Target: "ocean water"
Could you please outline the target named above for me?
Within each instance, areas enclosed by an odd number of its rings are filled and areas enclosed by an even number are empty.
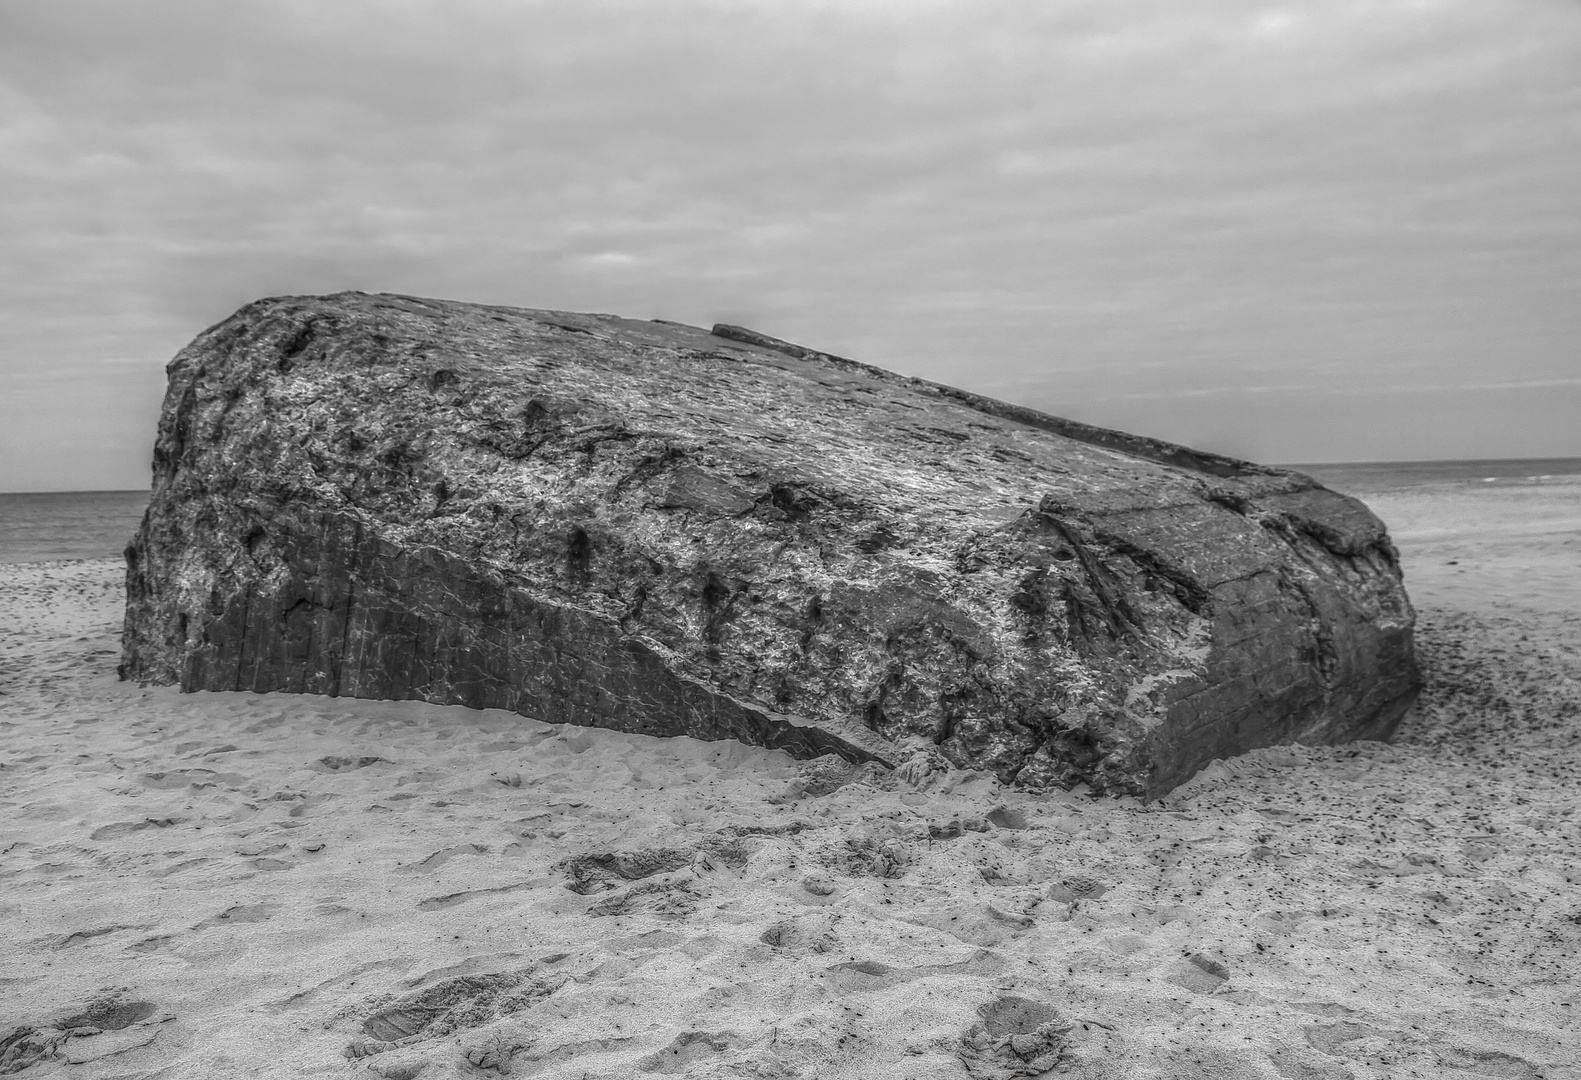
[[[91,559],[120,557],[136,530],[149,499],[148,491],[96,491],[48,493],[0,493],[0,563],[32,562],[65,559]]]
[[[119,557],[136,529],[149,497],[143,490],[46,493],[0,493],[0,563]],[[1301,464],[1282,466],[1307,473],[1333,489],[1362,496],[1434,485],[1463,484],[1507,485],[1539,482],[1551,478],[1581,475],[1581,458],[1554,458],[1411,462]]]
[[[1279,466],[1307,474],[1334,490],[1357,495],[1397,491],[1427,486],[1451,484],[1516,484],[1537,482],[1563,476],[1581,475],[1581,458],[1542,458],[1536,459],[1452,460],[1445,461],[1289,464]]]

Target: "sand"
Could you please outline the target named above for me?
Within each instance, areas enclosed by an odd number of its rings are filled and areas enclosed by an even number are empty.
[[[1162,803],[1018,794],[977,773],[853,771],[741,745],[656,739],[420,704],[142,689],[115,680],[122,571],[112,560],[0,567],[0,1069],[32,1077],[625,1077],[654,1073],[709,1077],[1115,1077],[1222,1078],[1581,1077],[1581,773],[1581,479],[1439,487],[1369,499],[1395,531],[1418,608],[1429,689],[1393,745],[1269,749],[1212,767]]]

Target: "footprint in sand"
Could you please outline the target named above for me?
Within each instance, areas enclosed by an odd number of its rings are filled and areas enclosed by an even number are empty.
[[[639,1071],[652,1073],[692,1075],[701,1071],[707,1063],[740,1041],[738,1033],[727,1031],[712,1032],[693,1030],[681,1032],[668,1046],[639,1060],[636,1066]]]
[[[1480,1080],[1485,1077],[1500,1078],[1507,1080],[1542,1080],[1545,1074],[1525,1058],[1499,1051],[1482,1048],[1447,1047],[1436,1052],[1437,1064],[1454,1072],[1467,1074],[1467,1080]]]
[[[246,784],[246,777],[237,773],[223,773],[204,768],[196,768],[144,774],[138,779],[143,786],[155,790],[180,790],[189,787],[201,789],[225,785],[233,790]]]
[[[1312,917],[1312,913],[1303,911],[1287,911],[1274,910],[1259,913],[1250,920],[1250,925],[1258,929],[1283,936],[1291,935],[1298,930],[1302,922]]]
[[[533,887],[543,882],[530,880],[495,887],[465,891],[426,898],[417,903],[417,909],[424,911],[438,910],[483,897],[511,892]]]
[[[1001,805],[988,813],[987,820],[998,828],[1015,831],[1026,830],[1032,828],[1030,822],[1022,811]]]
[[[836,885],[832,878],[822,875],[809,875],[802,880],[802,887],[805,892],[818,897],[826,897],[832,895],[836,890]]]
[[[582,1059],[627,1051],[634,1038],[626,1036],[607,1036],[599,1038],[586,1039],[562,1044],[543,1051],[526,1051],[518,1056],[518,1060],[525,1059],[525,1063],[537,1074],[545,1073],[557,1066],[575,1060],[582,1066]],[[569,1075],[585,1077],[616,1075],[609,1072],[580,1067]]]
[[[1349,1069],[1305,1047],[1277,1045],[1270,1054],[1269,1062],[1277,1075],[1285,1080],[1354,1080],[1355,1074]]]
[[[285,849],[287,845],[283,842],[272,842],[266,840],[243,843],[235,848],[236,854],[248,857],[256,857],[268,855]]]
[[[962,1037],[961,1060],[974,1075],[987,1074],[999,1077],[1035,1076],[1055,1068],[1066,1051],[1067,1037],[1076,1025],[1052,1006],[1023,997],[1005,996],[978,1007],[979,1020]]]
[[[116,988],[104,992],[74,1013],[42,1024],[17,1027],[0,1039],[0,1074],[15,1073],[46,1061],[84,1064],[100,1060],[147,1045],[159,1037],[159,1025],[174,1019],[173,1014],[163,1012],[152,1002],[134,999],[127,988]]]
[[[635,883],[592,904],[587,912],[590,917],[623,916],[642,913],[668,918],[682,918],[695,912],[705,896],[695,887],[696,877],[689,872],[682,874],[666,874]]]
[[[880,790],[894,790],[901,782],[889,769],[871,762],[858,766],[832,754],[827,754],[806,762],[800,766],[797,777],[788,782],[783,792],[768,801],[772,804],[782,804],[829,795],[849,784],[865,783]]]
[[[937,906],[918,906],[894,916],[899,921],[940,931],[964,943],[985,948],[997,947],[1025,932],[1036,921],[1027,916],[1018,917],[1016,912],[993,905],[946,902]]]
[[[842,846],[826,853],[823,858],[824,864],[849,876],[869,876],[890,879],[900,878],[914,861],[906,844],[897,838],[875,835],[864,830],[846,838]]]
[[[990,823],[985,818],[971,817],[955,817],[941,824],[930,824],[929,829],[929,838],[933,840],[946,840],[958,838],[968,832],[984,833],[990,831]]]
[[[345,1048],[343,1055],[351,1061],[380,1054],[415,1044],[421,1040],[421,1036],[408,1036],[398,1039],[389,1040],[371,1039],[354,1039]]]
[[[983,840],[972,841],[973,848],[968,856],[984,882],[995,887],[1026,884],[1035,878],[1026,864],[1008,853],[999,845]]]
[[[1216,960],[1199,952],[1195,952],[1187,955],[1181,963],[1177,964],[1167,981],[1193,992],[1206,995],[1214,994],[1227,984],[1230,976],[1229,970]]]
[[[1056,883],[1050,887],[1047,894],[1050,899],[1066,903],[1096,900],[1104,895],[1109,891],[1108,887],[1091,878],[1079,876],[1075,876]]]
[[[400,867],[404,872],[433,872],[455,856],[470,855],[476,856],[488,854],[490,849],[485,845],[467,843],[435,851],[420,862]]]
[[[1191,911],[1185,904],[1173,904],[1150,910],[1151,918],[1162,926],[1184,919],[1190,919]]]
[[[883,990],[931,974],[930,967],[902,968],[872,960],[861,960],[833,965],[825,969],[824,974],[840,991],[851,993]]]
[[[364,768],[379,763],[392,763],[387,759],[377,756],[367,755],[355,757],[330,755],[318,759],[316,764],[330,771],[348,771]]]
[[[152,924],[118,924],[109,926],[74,931],[64,935],[51,935],[39,940],[37,944],[44,944],[54,948],[62,948],[126,930],[146,930],[152,928]]]
[[[1346,1056],[1342,1048],[1347,1044],[1364,1039],[1386,1037],[1395,1034],[1373,1026],[1352,1021],[1343,1021],[1333,1024],[1304,1026],[1302,1031],[1308,1046],[1331,1056]]]
[[[58,1021],[57,1026],[65,1030],[92,1029],[103,1031],[122,1029],[150,1018],[159,1010],[153,1002],[130,999],[125,989],[109,991],[92,1001],[79,1012]]]
[[[691,866],[696,855],[695,849],[658,848],[629,852],[597,853],[578,856],[560,861],[552,868],[569,878],[567,888],[582,895],[614,889],[623,881],[633,881]]]
[[[568,976],[538,974],[536,965],[517,970],[461,976],[443,980],[427,988],[401,997],[383,1000],[361,1023],[361,1037],[350,1042],[343,1055],[353,1059],[371,1056],[432,1038],[474,1029],[525,1010],[555,992],[569,980]]]
[[[139,822],[118,822],[99,827],[90,834],[90,840],[100,840],[115,839],[136,832],[152,829],[164,829],[184,822],[188,819],[179,815],[155,818],[147,818]]]
[[[69,1064],[85,1064],[101,1060],[151,1044],[156,1040],[160,1032],[156,1024],[174,1018],[167,1016],[160,1018],[154,1018],[123,1030],[89,1031],[72,1032],[75,1037],[61,1047],[61,1058]]]
[[[1121,956],[1131,956],[1147,949],[1147,939],[1138,934],[1119,934],[1105,940],[1104,944],[1111,951]]]
[[[808,952],[822,954],[834,950],[838,945],[838,939],[832,931],[829,919],[825,915],[811,918],[783,920],[772,925],[760,935],[759,940],[773,948],[797,954]]]
[[[990,920],[1018,930],[1026,930],[1034,926],[1036,922],[1035,918],[1026,911],[1017,911],[1013,905],[1009,903],[999,904],[991,902],[985,905],[986,914]]]
[[[1345,1017],[1355,1015],[1357,1010],[1339,1003],[1331,1002],[1293,1002],[1292,1007],[1306,1013],[1326,1018]]]
[[[430,1063],[429,1058],[418,1056],[394,1060],[371,1062],[367,1066],[370,1072],[384,1080],[417,1080],[426,1070]]]
[[[513,1058],[533,1045],[537,1037],[534,1031],[519,1021],[503,1021],[470,1033],[461,1042],[462,1055],[472,1067],[486,1071],[494,1071],[504,1075],[511,1075]]]
[[[250,905],[235,905],[195,925],[193,930],[199,930],[227,924],[261,922],[269,918],[278,907],[274,904],[266,902]]]

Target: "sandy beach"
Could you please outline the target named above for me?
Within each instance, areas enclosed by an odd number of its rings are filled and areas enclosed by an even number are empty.
[[[124,571],[117,559],[0,565],[0,1070],[28,1078],[409,1077],[938,1077],[1064,1076],[1321,1080],[1416,1077],[1581,1078],[1581,485],[1575,476],[1520,482],[1442,484],[1363,497],[1392,528],[1417,612],[1427,690],[1393,744],[1274,748],[1212,766],[1160,803],[1017,793],[976,772],[856,769],[736,744],[657,739],[422,704],[147,689],[116,681]]]

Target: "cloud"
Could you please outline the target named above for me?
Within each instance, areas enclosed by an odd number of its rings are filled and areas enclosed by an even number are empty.
[[[94,356],[146,357],[144,400],[157,402],[161,363],[200,328],[257,295],[362,288],[683,319],[736,321],[904,370],[1033,399],[1115,400],[1165,393],[1187,411],[1205,388],[1309,383],[1332,399],[1386,371],[1401,385],[1556,379],[1573,366],[1581,266],[1581,199],[1572,180],[1581,140],[1581,11],[1566,3],[1351,0],[1300,6],[1233,0],[1204,3],[736,3],[246,2],[55,0],[0,8],[0,358],[7,377],[68,368],[94,379]],[[58,412],[60,439],[97,419],[61,400],[28,405]],[[141,483],[141,454],[133,468],[97,456],[82,466]],[[1574,434],[1555,430],[1553,452],[1581,452]],[[1249,452],[1282,456],[1276,431]]]

